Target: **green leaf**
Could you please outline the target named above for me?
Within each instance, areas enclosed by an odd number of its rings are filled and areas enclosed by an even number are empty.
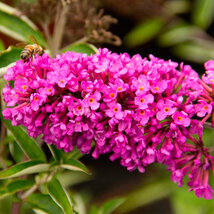
[[[26,200],[31,206],[32,207],[37,210],[37,209],[49,214],[63,214],[63,212],[61,208],[55,203],[49,195],[43,194],[31,194]]]
[[[50,214],[40,209],[34,208],[33,209],[34,213],[37,214]]]
[[[11,181],[4,186],[0,189],[0,198],[3,198],[7,196],[12,195],[17,192],[21,190],[24,190],[29,188],[35,183],[32,180],[20,179],[16,180]]]
[[[80,184],[88,181],[93,179],[93,177],[88,175],[89,174],[83,174],[82,172],[74,171],[69,171],[67,170],[63,172],[58,175],[58,178],[61,184],[63,184],[64,187],[68,187]]]
[[[19,18],[23,21],[27,23],[29,26],[35,30],[37,30],[38,29],[36,25],[26,16],[20,11],[17,9],[12,7],[7,4],[5,4],[1,2],[0,3],[0,10],[11,15],[13,15]]]
[[[88,174],[90,174],[90,172],[84,164],[79,161],[72,158],[69,159],[64,161],[61,165],[61,167],[67,169],[75,171],[80,171],[84,172]]]
[[[0,39],[0,52],[4,50],[5,48],[3,43]]]
[[[94,45],[86,43],[79,43],[75,44],[72,44],[62,49],[61,52],[63,53],[67,51],[73,51],[77,53],[84,53],[88,54],[88,55],[97,53],[98,51],[98,50]]]
[[[209,60],[210,59],[214,58],[214,51],[212,46],[210,44],[210,46],[194,43],[189,42],[182,44],[178,45],[173,48],[173,52],[178,56],[186,60],[187,60],[198,63],[203,63]]]
[[[13,164],[12,160],[9,160],[5,158],[7,157],[3,158],[4,164],[7,166],[5,167],[9,167],[13,165]],[[0,165],[0,170],[2,170],[3,169],[2,162]]]
[[[20,59],[20,55],[22,50],[23,49],[17,48],[11,46],[9,47],[5,50],[0,52],[0,67],[5,67],[14,62]]]
[[[200,214],[204,213],[209,214],[213,214],[214,206],[213,200],[207,200],[203,198],[197,198],[192,190],[192,192],[190,192],[188,191],[188,187],[184,186],[181,188],[179,188],[175,185],[172,186],[173,193],[170,198],[170,201],[174,212],[172,213],[179,214],[187,214],[192,213],[190,214]]]
[[[148,204],[158,200],[162,199],[166,197],[170,194],[172,190],[171,187],[174,184],[170,183],[167,179],[167,181],[159,181],[153,182],[150,184],[145,185],[141,187],[127,195],[126,196],[126,201],[122,206],[118,208],[118,213],[131,213],[136,209],[143,206],[148,205]]]
[[[209,27],[213,20],[214,16],[214,1],[212,0],[196,0],[195,2],[194,9],[192,11],[192,17],[194,24],[195,24],[203,28],[203,29],[207,29]]]
[[[34,185],[34,181],[33,180],[21,179],[17,179],[19,180],[14,180],[8,183],[6,189],[7,187],[7,189],[10,193],[14,193],[19,191],[22,190],[27,189]]]
[[[46,47],[47,47],[47,45],[44,38],[40,32],[41,31],[36,30],[32,28],[32,22],[30,26],[28,21],[27,23],[25,19],[24,22],[22,19],[18,17],[8,13],[8,11],[2,10],[1,6],[0,8],[0,32],[1,32],[15,39],[20,41],[33,42],[31,41],[30,40],[30,36],[34,36],[38,43],[43,46]]]
[[[203,138],[202,136],[203,140],[203,141],[206,147],[212,147],[213,146],[214,132],[212,129],[208,129],[204,128],[203,131]]]
[[[93,204],[90,210],[89,214],[98,214],[99,213],[99,209],[94,205]]]
[[[3,188],[1,188],[0,191],[0,199],[4,198],[10,195],[7,191],[5,187]]]
[[[202,30],[195,26],[185,25],[178,25],[180,26],[176,26],[163,34],[159,37],[158,42],[163,46],[169,46],[178,44],[189,40],[190,41],[197,37],[197,36],[201,36],[202,32],[200,31]]]
[[[48,189],[49,193],[52,198],[63,210],[65,214],[71,214],[73,213],[72,204],[70,199],[68,195],[65,190],[60,183],[56,178],[52,178],[52,179],[48,184]]]
[[[18,145],[15,141],[11,141],[9,144],[9,147],[10,153],[17,164],[18,163],[23,161],[24,154],[20,147]]]
[[[34,139],[30,138],[23,128],[20,126],[12,126],[11,121],[7,120],[4,120],[4,119],[1,113],[0,116],[2,120],[6,126],[11,132],[14,137],[14,138],[18,144],[29,158],[35,160],[39,160],[46,161],[46,159],[45,155],[42,150],[39,146]]]
[[[98,213],[99,214],[109,214],[111,213],[122,204],[126,201],[125,200],[124,198],[115,198],[117,199],[113,199],[104,203],[100,209]]]
[[[67,153],[65,153],[65,159],[74,158],[72,159],[77,159],[77,160],[81,158],[83,156],[83,152],[82,154],[79,148],[78,150],[75,145],[73,149],[71,152]]]
[[[125,45],[126,45],[129,47],[133,47],[144,44],[145,43],[151,40],[155,37],[156,37],[162,28],[164,24],[164,22],[161,18],[157,18],[155,17],[141,23],[135,27],[125,36],[124,41]]]
[[[23,175],[30,174],[47,171],[49,170],[50,166],[49,164],[46,164],[41,161],[37,160],[33,160],[35,161],[29,161],[17,164],[9,168],[2,171],[0,171],[0,179],[6,179],[16,177]]]
[[[55,160],[60,161],[63,157],[65,153],[62,149],[56,149],[58,148],[54,145],[52,145],[48,144],[48,148],[49,148]]]

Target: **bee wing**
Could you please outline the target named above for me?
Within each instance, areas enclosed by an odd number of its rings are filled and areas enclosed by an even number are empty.
[[[20,48],[24,48],[28,43],[24,42],[20,42],[16,44],[15,45],[15,46]]]
[[[36,39],[33,35],[30,35],[29,37],[29,41],[31,41],[35,44],[39,44],[38,43]]]

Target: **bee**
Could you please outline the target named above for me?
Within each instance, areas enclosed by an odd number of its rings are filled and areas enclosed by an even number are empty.
[[[42,56],[44,52],[44,49],[39,45],[38,44],[35,38],[33,37],[31,38],[34,43],[35,44],[28,44],[24,43],[25,45],[22,51],[20,56],[23,61],[24,59],[24,62],[27,62],[31,56],[32,59],[35,54]],[[23,43],[21,44],[23,47]],[[20,44],[18,44],[19,45],[20,47]]]
[[[43,56],[44,50],[40,45],[36,44],[29,44],[27,45],[26,45],[21,53],[21,59],[25,60],[24,61],[24,62],[28,61],[30,57],[32,58],[35,54],[36,56],[36,54],[41,56],[42,54]]]

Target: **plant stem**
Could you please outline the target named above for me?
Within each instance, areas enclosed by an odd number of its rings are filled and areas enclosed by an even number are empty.
[[[69,7],[67,5],[63,6],[62,7],[61,2],[58,3],[57,11],[55,19],[55,23],[53,37],[53,44],[52,55],[55,56],[60,48],[63,36],[65,24],[66,24],[67,14]]]
[[[49,28],[50,21],[49,20],[49,19],[47,20],[43,23],[42,22],[42,27],[47,40],[49,50],[50,49],[51,50],[52,49],[53,39],[52,40]]]
[[[20,214],[20,211],[22,204],[21,202],[14,202],[12,205],[11,214]]]
[[[5,136],[6,138],[7,130],[2,120],[1,122],[1,130],[0,134],[1,132],[0,141],[0,163],[3,169],[6,169],[7,167],[5,163],[3,158],[5,149],[4,142]],[[1,106],[0,110],[4,109],[3,108],[3,102],[1,94],[0,96],[0,108]]]
[[[209,148],[208,149],[209,152],[213,152],[214,150],[214,146],[213,146]]]
[[[214,128],[211,123],[207,122],[204,122],[203,125],[204,129],[205,128],[213,129]]]
[[[5,163],[3,159],[4,149],[4,139],[6,135],[6,128],[3,123],[2,121],[1,123],[1,132],[0,147],[0,162],[2,166],[3,169],[6,169],[7,168]]]
[[[24,200],[39,188],[40,185],[45,183],[46,182],[47,182],[53,177],[57,170],[53,170],[50,174],[46,174],[43,178],[44,179],[42,179],[37,183],[30,188],[30,189],[23,193],[20,197],[23,201]]]

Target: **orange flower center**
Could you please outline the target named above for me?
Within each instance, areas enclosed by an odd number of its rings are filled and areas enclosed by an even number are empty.
[[[38,101],[39,100],[38,96],[35,96],[34,99],[34,101]]]
[[[81,106],[77,106],[77,110],[80,111],[82,109]]]
[[[207,110],[209,108],[207,106],[203,106],[203,110]]]
[[[144,115],[145,113],[144,109],[143,111],[142,109],[140,112],[140,115]]]
[[[143,99],[142,97],[140,100],[141,103],[144,103],[145,101],[144,97]]]
[[[49,87],[47,91],[50,93],[52,91],[51,87],[50,89]]]
[[[114,93],[110,93],[110,97],[113,98],[115,94]]]
[[[121,91],[122,89],[122,87],[118,87],[118,91]]]
[[[210,79],[210,82],[214,82],[214,79]]]
[[[177,119],[178,121],[182,121],[182,117],[180,116],[178,116]]]
[[[143,85],[142,87],[141,85],[139,88],[140,91],[143,91],[144,89]]]
[[[168,106],[167,108],[166,106],[164,109],[165,112],[168,112],[169,110]]]
[[[26,87],[28,86],[24,85],[22,87],[24,90],[28,88]]]
[[[112,110],[114,110],[114,112],[118,112],[118,108],[116,107]]]
[[[60,79],[60,83],[64,84],[62,83],[66,82],[62,79],[61,81]]]
[[[159,87],[154,87],[154,90],[157,91],[159,90]]]
[[[94,102],[94,99],[93,98],[89,98],[89,102],[92,103]]]

